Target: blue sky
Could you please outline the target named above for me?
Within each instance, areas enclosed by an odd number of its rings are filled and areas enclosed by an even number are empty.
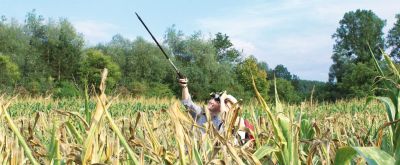
[[[197,31],[203,32],[205,38],[212,37],[215,33],[220,32],[227,34],[231,39],[235,47],[241,50],[247,55],[253,55],[261,61],[265,61],[272,68],[279,64],[285,65],[291,73],[298,75],[302,79],[327,81],[329,68],[332,63],[331,57],[334,41],[331,36],[339,25],[339,21],[346,12],[358,9],[370,9],[381,18],[387,21],[384,31],[386,35],[389,28],[393,27],[395,20],[395,15],[400,13],[400,0],[348,0],[344,1],[322,0],[238,0],[234,1],[222,0],[212,0],[192,1],[184,0],[156,1],[152,0],[144,1],[129,0],[123,1],[85,0],[52,1],[38,0],[32,1],[0,0],[0,15],[16,19],[22,23],[27,13],[36,8],[36,13],[42,15],[46,18],[66,18],[73,23],[78,32],[83,34],[88,44],[93,44],[110,41],[113,35],[118,34],[133,40],[138,36],[142,36],[150,41],[150,37],[134,15],[135,10],[140,15],[155,36],[161,40],[167,28],[175,24],[176,28],[183,31],[187,36]]]

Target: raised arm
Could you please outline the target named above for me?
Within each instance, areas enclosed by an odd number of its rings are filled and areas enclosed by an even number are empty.
[[[182,90],[182,100],[186,100],[190,99],[190,95],[187,85],[188,81],[185,77],[185,79],[179,79],[179,85],[181,86]]]
[[[185,77],[185,79],[179,79],[179,85],[181,86],[182,90],[182,99],[181,101],[184,106],[188,109],[191,115],[195,120],[196,118],[196,116],[200,115],[202,111],[201,107],[195,104],[191,99],[191,98],[188,87],[188,81]]]

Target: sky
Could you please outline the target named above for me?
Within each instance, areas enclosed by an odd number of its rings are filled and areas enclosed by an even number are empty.
[[[138,13],[152,32],[155,37],[162,41],[166,29],[174,25],[177,30],[181,30],[186,36],[201,31],[205,39],[209,39],[219,32],[228,35],[235,47],[243,52],[246,56],[253,55],[260,61],[266,62],[271,69],[277,65],[282,64],[293,74],[307,80],[328,81],[329,68],[333,63],[331,58],[334,41],[331,37],[339,26],[339,22],[345,13],[359,9],[371,10],[380,18],[386,20],[386,25],[384,29],[385,36],[395,22],[395,15],[400,13],[400,0],[275,0],[201,0],[196,1],[182,0],[157,1],[153,0],[142,1],[134,0],[115,0],[111,1],[97,0],[37,0],[33,1],[13,0],[0,0],[0,15],[17,19],[20,23],[24,22],[26,14],[35,9],[37,14],[53,19],[66,18],[73,24],[77,31],[83,35],[88,46],[110,41],[115,34],[120,34],[126,38],[133,40],[140,36],[152,42],[150,37],[135,16],[134,12]]]

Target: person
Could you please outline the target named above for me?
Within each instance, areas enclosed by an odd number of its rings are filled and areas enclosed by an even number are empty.
[[[220,133],[224,131],[224,123],[222,115],[223,114],[231,109],[238,102],[236,98],[231,95],[226,94],[226,91],[218,93],[211,93],[210,98],[207,103],[207,109],[209,112],[213,125]],[[188,88],[188,79],[178,79],[179,84],[182,89],[182,98],[181,102],[189,112],[192,118],[196,121],[197,125],[203,126],[207,121],[207,117],[205,111],[198,105],[193,102]],[[247,134],[242,131],[238,131],[238,136],[239,134],[241,140],[244,141],[252,138],[252,136]],[[239,118],[239,120],[236,120],[236,126],[239,126],[239,129],[247,127],[245,124],[245,120]],[[201,129],[201,132],[204,133],[204,129]]]

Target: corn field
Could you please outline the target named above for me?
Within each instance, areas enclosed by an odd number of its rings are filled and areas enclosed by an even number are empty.
[[[193,164],[329,164],[399,164],[399,140],[398,111],[388,98],[379,97],[375,98],[346,101],[338,101],[334,103],[314,103],[307,101],[300,105],[281,104],[277,96],[273,105],[267,104],[255,89],[257,100],[244,105],[236,105],[224,116],[225,130],[233,130],[222,133],[218,132],[210,123],[201,126],[197,125],[177,99],[144,99],[108,97],[104,93],[107,70],[104,70],[99,94],[91,98],[54,100],[47,98],[13,98],[5,96],[0,97],[0,164],[7,164]],[[235,137],[239,128],[234,124],[240,115],[254,124],[254,130],[242,129],[256,138],[239,145]],[[200,133],[199,129],[205,129],[205,134]]]

